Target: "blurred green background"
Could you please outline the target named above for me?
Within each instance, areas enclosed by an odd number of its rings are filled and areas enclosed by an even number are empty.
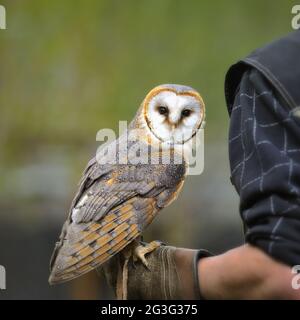
[[[229,1],[137,0],[74,0],[70,1],[52,0],[1,0],[7,11],[7,30],[0,30],[0,260],[0,264],[5,266],[7,271],[7,291],[0,291],[0,299],[110,298],[111,294],[104,282],[91,273],[75,281],[54,287],[48,285],[48,262],[82,171],[87,161],[97,151],[96,132],[102,128],[118,129],[118,120],[131,120],[144,96],[154,86],[163,83],[177,83],[191,85],[200,91],[207,105],[207,118],[204,173],[200,176],[189,177],[179,199],[159,216],[146,233],[145,240],[160,239],[173,245],[198,248],[205,247],[218,253],[243,243],[242,225],[239,217],[238,198],[230,182],[227,144],[228,116],[224,100],[223,86],[225,73],[230,65],[261,45],[291,31],[291,9],[295,2],[286,0],[272,1],[265,0]]]

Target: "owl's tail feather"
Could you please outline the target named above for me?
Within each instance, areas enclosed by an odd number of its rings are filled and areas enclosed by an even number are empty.
[[[105,217],[98,222],[91,222],[87,224],[78,224],[72,223],[67,227],[65,239],[62,242],[52,267],[49,283],[54,284],[71,280],[98,267],[114,255],[122,250],[136,238],[140,235],[142,226],[146,226],[152,220],[154,207],[154,203],[153,199],[147,199],[145,206],[138,208],[138,214],[134,204],[136,200],[133,198],[126,203],[119,206],[114,209]]]
[[[91,254],[87,256],[83,259],[79,260],[80,262],[74,264],[74,258],[77,262],[78,260],[77,256],[72,256],[67,259],[63,256],[59,255],[55,263],[50,276],[49,281],[51,284],[63,282],[70,280],[88,272],[97,267],[106,261],[116,253],[120,251],[130,243],[134,239],[139,235],[139,232],[136,225],[129,226],[125,221],[120,226],[119,233],[109,241],[108,240],[106,235],[99,237],[96,241],[96,243],[100,243],[107,242],[103,246],[99,246],[99,249],[92,251],[93,247],[91,250]]]

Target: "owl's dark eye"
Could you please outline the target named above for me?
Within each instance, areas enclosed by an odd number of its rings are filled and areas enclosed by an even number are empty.
[[[163,106],[159,106],[157,109],[160,114],[163,115],[164,115],[168,114],[168,108]]]
[[[186,117],[190,116],[191,112],[192,111],[188,109],[184,109],[181,113],[182,117]]]

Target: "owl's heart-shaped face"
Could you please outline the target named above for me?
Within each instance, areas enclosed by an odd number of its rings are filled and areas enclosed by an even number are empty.
[[[199,94],[193,89],[189,87],[177,85],[166,85],[153,89],[147,96],[144,103],[144,115],[148,126],[154,136],[163,142],[168,142],[172,144],[183,144],[191,139],[195,134],[201,125],[204,118],[204,104]]]

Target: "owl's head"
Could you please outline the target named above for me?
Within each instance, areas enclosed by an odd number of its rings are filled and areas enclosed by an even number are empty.
[[[187,86],[174,84],[166,84],[153,88],[147,95],[143,102],[142,107],[143,116],[149,129],[154,136],[162,142],[166,142],[174,144],[183,144],[191,139],[204,122],[205,114],[205,105],[199,93],[192,88]]]

